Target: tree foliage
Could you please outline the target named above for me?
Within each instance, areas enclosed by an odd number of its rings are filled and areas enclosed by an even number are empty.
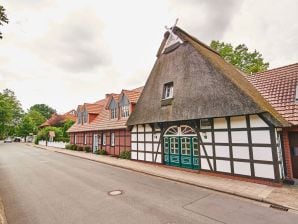
[[[0,5],[0,24],[2,27],[4,23],[8,23],[9,21],[6,14],[5,9],[4,7]],[[2,39],[2,34],[0,31],[0,39]]]
[[[19,136],[26,137],[30,135],[30,134],[34,134],[37,133],[37,125],[36,127],[35,123],[31,117],[27,115],[25,115],[22,120],[19,126],[18,127],[18,132],[17,132]]]
[[[43,123],[47,120],[46,119],[39,111],[33,110],[29,110],[26,116],[29,116],[33,121],[36,127],[38,127]]]
[[[47,127],[40,130],[37,135],[37,139],[40,140],[49,140],[49,133],[50,131],[54,131],[55,133],[55,138],[53,139],[57,140],[61,140],[59,139],[63,138],[63,132],[61,128],[57,127],[53,127],[49,126],[51,127]]]
[[[63,137],[65,138],[69,138],[69,136],[67,132],[67,131],[75,122],[73,120],[67,119],[69,120],[66,120],[64,124],[62,129],[63,133]]]
[[[250,52],[245,44],[241,44],[237,46],[234,48],[230,43],[226,43],[213,40],[210,45],[211,48],[215,50],[228,62],[234,65],[239,69],[248,74],[265,71],[267,70],[269,66],[269,62],[264,62],[264,59],[262,58],[262,54],[255,50],[252,52]]]
[[[0,91],[0,138],[3,138],[9,135],[13,135],[15,132],[17,127],[21,120],[23,113],[20,102],[17,99],[14,92],[8,89],[4,89],[2,93]]]
[[[52,114],[56,113],[56,110],[45,104],[36,104],[32,106],[31,106],[29,110],[32,111],[37,111],[43,116],[47,119],[49,119],[50,118]]]

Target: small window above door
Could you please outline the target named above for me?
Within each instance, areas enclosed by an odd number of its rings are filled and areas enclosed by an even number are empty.
[[[164,84],[163,95],[163,99],[169,99],[173,98],[173,82],[169,82],[169,83]]]

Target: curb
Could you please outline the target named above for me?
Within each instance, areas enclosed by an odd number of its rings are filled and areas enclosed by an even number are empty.
[[[5,211],[2,201],[1,197],[0,199],[0,224],[7,224],[7,220],[5,215]]]
[[[230,195],[259,202],[278,207],[282,209],[286,209],[286,210],[294,213],[298,213],[298,209],[291,207],[282,205],[263,198],[253,197],[233,192],[231,192],[206,186],[199,184],[173,178],[144,171],[127,167],[125,166],[113,164],[107,162],[95,160],[94,159],[86,158],[76,155],[69,154],[64,152],[53,151],[53,152],[75,157],[99,163],[128,170],[148,175],[161,178],[168,180],[177,182],[185,184],[202,188],[213,191]],[[44,150],[48,150],[44,147],[42,147],[37,145],[33,145],[33,147],[39,148]]]

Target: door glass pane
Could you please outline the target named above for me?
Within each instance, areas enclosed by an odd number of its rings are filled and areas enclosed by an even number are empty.
[[[177,138],[171,138],[170,141],[170,150],[171,154],[178,154],[178,143]]]
[[[190,138],[181,138],[181,154],[186,155],[191,155],[191,149]]]
[[[168,154],[169,152],[169,143],[168,138],[165,138],[164,141],[164,152]]]
[[[194,138],[193,139],[193,155],[198,155],[198,141],[196,137]]]

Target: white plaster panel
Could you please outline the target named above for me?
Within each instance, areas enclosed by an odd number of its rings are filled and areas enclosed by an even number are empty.
[[[215,138],[215,143],[229,143],[228,134],[228,132],[214,132]]]
[[[229,158],[230,156],[229,151],[229,147],[227,146],[215,146],[215,151],[216,157],[224,157]]]
[[[144,141],[144,134],[142,133],[140,134],[138,134],[138,141]]]
[[[212,147],[211,145],[205,145],[205,148],[208,156],[213,156],[213,152]],[[202,156],[206,156],[202,146],[200,148],[200,152]]]
[[[201,168],[206,170],[210,170],[210,169],[207,159],[203,158],[201,158]],[[213,167],[213,159],[209,159],[209,160],[211,164],[212,169]]]
[[[144,143],[138,143],[138,151],[144,151]]]
[[[152,143],[146,143],[146,151],[148,151],[152,152]]]
[[[232,131],[231,133],[232,139],[232,143],[248,143],[248,138],[247,131]]]
[[[161,155],[159,153],[156,157],[156,163],[162,163]],[[154,157],[155,159],[155,154]]]
[[[200,132],[201,137],[203,142],[207,143],[211,143],[212,141],[212,136],[211,132]]]
[[[135,125],[134,127],[133,125],[132,132],[137,132],[137,126]]]
[[[147,134],[146,132],[145,136],[146,142],[148,141],[152,141],[152,134],[151,133]]]
[[[253,147],[253,156],[254,160],[261,160],[270,161],[274,160],[272,158],[272,149],[269,147]]]
[[[233,156],[234,158],[243,159],[249,159],[249,148],[245,146],[234,146],[232,147],[233,151]]]
[[[250,163],[244,162],[234,162],[234,173],[237,174],[252,176],[251,175]]]
[[[255,175],[257,177],[261,177],[265,178],[274,179],[274,169],[273,165],[267,164],[260,164],[254,163]]]
[[[231,170],[230,161],[220,160],[216,160],[216,169],[217,171],[231,173]]]
[[[133,141],[137,141],[137,134],[131,134],[131,140]]]
[[[144,160],[144,153],[140,152],[138,154],[138,160]]]
[[[131,152],[131,159],[135,159],[136,161],[137,157],[137,152]]]
[[[227,123],[226,118],[215,118],[214,121],[214,129],[227,129]]]
[[[145,127],[145,131],[148,132],[152,132],[152,129],[150,125],[146,124]]]
[[[142,125],[138,125],[138,132],[144,132],[144,126]]]
[[[237,117],[232,117],[230,118],[231,124],[231,128],[245,128],[247,127],[246,122],[246,117],[244,116],[235,116]]]
[[[252,143],[256,143],[269,144],[271,143],[270,135],[270,131],[268,130],[260,130],[256,131],[251,131],[252,141]]]
[[[268,125],[262,120],[263,119],[259,117],[259,115],[250,115],[250,126],[253,127],[268,127]]]
[[[159,142],[160,138],[160,133],[154,133],[153,138],[154,143],[155,142]]]
[[[146,153],[146,161],[152,162],[152,153]]]
[[[137,150],[137,143],[131,143],[131,149],[133,150]]]
[[[158,143],[154,143],[153,146],[153,151],[156,152],[158,151],[158,147]],[[161,153],[161,149],[159,149],[159,150]],[[161,147],[161,146],[160,145],[160,147]]]

